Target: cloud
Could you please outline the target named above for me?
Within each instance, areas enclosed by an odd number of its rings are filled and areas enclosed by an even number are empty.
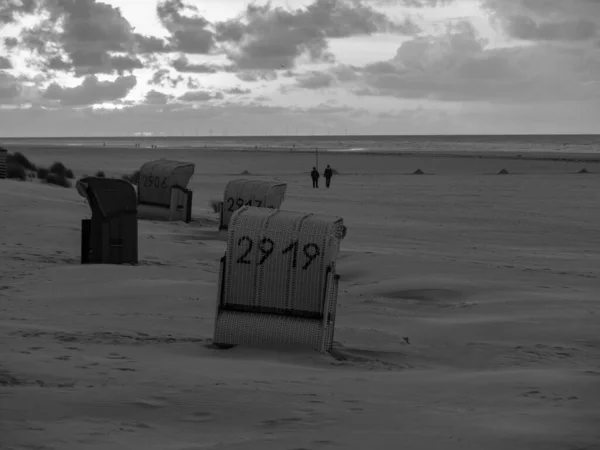
[[[0,56],[0,69],[10,69],[13,67],[11,61],[7,58],[3,56]]]
[[[600,52],[582,49],[576,52],[572,49],[560,49],[547,45],[498,48],[490,48],[487,40],[482,38],[469,22],[465,21],[447,27],[445,34],[437,36],[420,36],[405,42],[399,47],[394,58],[365,66],[357,70],[359,76],[358,81],[353,83],[355,94],[372,96],[388,96],[407,99],[424,99],[446,102],[494,102],[498,104],[534,102],[545,102],[578,99],[582,100],[600,97]]]
[[[276,70],[294,68],[297,58],[306,54],[310,60],[332,62],[334,57],[328,50],[328,39],[372,34],[378,32],[385,32],[409,35],[417,33],[420,29],[409,19],[397,23],[359,0],[316,0],[308,6],[294,10],[290,10],[268,4],[261,6],[250,4],[240,18],[217,24],[217,41],[227,44],[227,55],[234,65],[242,70]]]
[[[227,94],[236,95],[247,95],[252,93],[252,89],[245,89],[238,87],[232,87],[234,88],[229,88],[224,90],[223,92]]]
[[[190,62],[188,58],[184,55],[180,55],[179,57],[171,62],[172,67],[179,72],[200,73],[215,73],[223,69],[223,67],[210,64],[203,63],[195,64]]]
[[[571,0],[567,2],[559,0],[482,0],[483,7],[491,13],[492,21],[500,27],[508,36],[513,38],[534,41],[583,41],[597,38],[600,25],[600,3],[596,0]]]
[[[178,100],[185,102],[201,102],[218,99],[223,99],[224,97],[223,93],[219,92],[212,92],[200,90],[196,91],[190,91],[178,97]]]
[[[164,93],[155,90],[151,90],[145,95],[144,103],[154,105],[164,105],[168,103],[173,97]]]
[[[297,80],[297,86],[307,89],[322,89],[330,87],[334,84],[335,80],[334,76],[329,73],[323,72],[313,71],[306,74],[299,76]]]
[[[0,3],[0,24],[10,24],[16,22],[23,15],[31,14],[35,11],[37,4],[37,0],[2,0]]]
[[[210,27],[210,22],[198,14],[195,6],[189,5],[180,0],[161,0],[157,6],[157,14],[159,19],[163,25],[170,33],[169,43],[172,50],[192,54],[209,54],[214,50],[215,46],[214,34]],[[196,14],[190,17],[183,14],[186,9]]]
[[[43,13],[41,21],[21,31],[19,46],[33,51],[41,58],[40,67],[45,70],[73,71],[77,77],[92,74],[121,74],[145,67],[137,55],[164,52],[168,50],[166,43],[159,38],[143,36],[135,32],[128,20],[124,18],[119,8],[94,0],[39,0]],[[13,40],[12,45],[16,46],[17,42]]]
[[[136,77],[131,75],[119,77],[113,81],[99,81],[95,75],[87,75],[79,86],[71,87],[63,87],[56,83],[51,83],[42,95],[44,99],[57,101],[63,106],[81,106],[98,104],[117,101],[127,96],[137,83]]]
[[[370,4],[371,3],[376,6],[399,6],[417,8],[432,8],[449,5],[460,0],[370,0]]]
[[[168,69],[161,69],[154,72],[149,82],[150,85],[164,86],[168,86],[172,88],[176,88],[180,83],[184,82],[184,78],[182,75],[172,76]]]
[[[558,22],[543,22],[539,23],[529,17],[521,15],[514,15],[506,18],[504,25],[506,31],[510,36],[518,39],[536,41],[579,41],[590,40],[598,36],[598,25],[594,22],[584,19],[570,20],[566,20]]]
[[[11,50],[18,46],[18,44],[19,42],[17,38],[13,37],[7,37],[3,39],[4,45],[8,50]]]

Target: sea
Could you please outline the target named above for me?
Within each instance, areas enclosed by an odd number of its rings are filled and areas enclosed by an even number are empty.
[[[336,136],[331,135],[291,136],[117,136],[28,138],[0,137],[0,146],[7,147],[66,147],[93,148],[104,147],[141,149],[148,148],[182,149],[288,151],[358,152],[377,153],[417,153],[421,152],[450,153],[474,152],[495,154],[505,152],[522,154],[539,153],[600,154],[600,134],[592,135],[556,135],[423,135],[409,136],[387,135],[383,136],[367,135],[354,136],[350,135]]]

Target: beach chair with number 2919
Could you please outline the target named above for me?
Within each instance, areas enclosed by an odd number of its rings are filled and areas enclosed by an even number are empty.
[[[314,214],[245,206],[233,213],[229,226],[226,253],[221,262],[213,343],[218,346],[230,346],[240,344],[295,344],[306,345],[321,352],[330,351],[333,341],[339,276],[335,273],[335,261],[346,229],[341,218]]]

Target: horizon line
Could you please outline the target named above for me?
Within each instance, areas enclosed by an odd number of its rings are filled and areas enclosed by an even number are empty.
[[[405,137],[518,137],[571,136],[600,136],[600,133],[515,133],[499,134],[483,133],[481,134],[376,134],[336,135],[332,134],[290,135],[187,135],[143,135],[133,136],[129,135],[125,136],[116,135],[94,136],[1,136],[0,141],[4,140],[23,139],[130,139],[149,139],[158,138],[183,139],[187,138],[206,139],[243,138],[307,138],[333,138],[342,139],[372,137],[388,137],[392,138]]]

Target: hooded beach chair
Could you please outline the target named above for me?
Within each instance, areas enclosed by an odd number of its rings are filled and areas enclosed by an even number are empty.
[[[339,277],[336,273],[335,264],[341,241],[345,234],[345,227],[341,218],[314,214],[244,206],[233,213],[229,225],[226,254],[221,261],[213,342],[216,346],[261,343],[303,344],[321,352],[330,351],[333,341]]]
[[[220,213],[219,230],[226,230],[235,211],[244,206],[252,206],[264,208],[272,208],[276,209],[280,208],[285,196],[287,188],[287,184],[274,180],[257,180],[237,179],[229,182],[225,189],[223,201],[220,205]]]
[[[1,147],[0,148],[0,179],[5,179],[7,176],[7,160],[8,154],[7,150]]]
[[[81,263],[130,264],[137,264],[138,258],[137,199],[134,186],[126,180],[93,177],[88,177],[79,180],[75,185],[80,195],[86,199],[92,211],[91,219],[82,219]]]
[[[187,188],[189,182],[195,171],[195,164],[191,163],[162,159],[145,163],[140,170],[140,177],[138,185],[138,218],[144,219],[191,222],[193,192]]]

